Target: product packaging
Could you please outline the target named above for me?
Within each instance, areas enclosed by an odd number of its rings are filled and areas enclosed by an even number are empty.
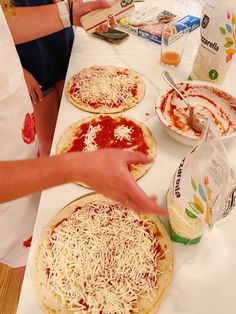
[[[205,4],[202,9],[202,16],[200,28],[201,39],[201,43],[195,58],[189,79],[207,81],[219,84],[223,82],[236,51],[236,6],[231,9],[222,4],[220,1],[212,1]]]
[[[173,27],[173,33],[181,32],[181,25],[185,25],[189,28],[189,32],[193,31],[195,28],[199,27],[200,23],[200,18],[190,15],[183,16],[181,17],[167,10],[160,10],[160,8],[156,6],[149,6],[134,11],[130,14],[120,19],[119,22],[118,27],[143,38],[153,41],[159,44],[161,44],[162,31],[163,25],[170,22]]]
[[[235,205],[236,187],[236,182],[233,170],[229,167],[226,150],[214,125],[209,119],[200,143],[182,160],[173,178],[172,184],[167,196],[167,205],[169,213],[171,237],[173,241],[180,242],[186,244],[195,244],[199,242],[206,228],[210,230],[218,220],[228,215],[231,210]]]
[[[81,24],[86,31],[86,32],[90,33],[94,33],[99,26],[107,22],[109,23],[107,24],[113,24],[117,18],[125,16],[129,12],[133,10],[134,10],[134,0],[111,0],[111,7],[103,9],[97,9],[90,12],[82,16],[80,19]]]

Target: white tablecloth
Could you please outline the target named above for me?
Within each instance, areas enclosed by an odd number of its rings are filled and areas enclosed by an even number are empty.
[[[170,185],[170,181],[173,174],[182,158],[190,151],[190,147],[183,145],[169,137],[162,128],[155,114],[155,101],[161,90],[167,86],[160,74],[163,69],[159,62],[160,46],[157,44],[133,35],[120,45],[113,45],[85,33],[82,29],[77,29],[76,36],[67,75],[67,80],[81,68],[93,65],[113,65],[129,67],[138,72],[146,83],[146,94],[141,104],[123,113],[146,123],[155,137],[157,144],[157,157],[151,170],[142,178],[138,182],[143,189],[150,195],[156,195],[160,203],[164,205],[166,193]],[[234,223],[236,219],[236,209],[228,217],[221,221],[219,225],[213,231],[211,235],[202,239],[198,250],[194,246],[186,248],[183,244],[174,244],[174,251],[175,261],[172,284],[160,307],[159,314],[220,314],[224,313],[234,314],[236,310],[236,299],[235,295],[236,287],[236,252],[235,248],[236,230]],[[21,294],[18,310],[17,314],[38,314],[43,313],[36,296],[32,279],[32,267],[35,249],[40,235],[55,214],[68,203],[89,191],[72,183],[50,189],[42,193],[34,235]],[[54,154],[59,137],[69,125],[89,115],[69,103],[63,94],[52,150]],[[195,30],[189,36],[181,65],[170,70],[176,81],[187,79],[200,39],[199,30]],[[173,1],[167,0],[159,6],[175,12],[199,15],[200,5],[204,0]],[[236,93],[234,80],[236,69],[235,60],[222,87],[236,97]],[[226,145],[229,156],[229,160],[233,166],[236,158],[236,139]],[[146,5],[154,1],[147,0],[142,5]],[[190,261],[186,256],[194,257]]]

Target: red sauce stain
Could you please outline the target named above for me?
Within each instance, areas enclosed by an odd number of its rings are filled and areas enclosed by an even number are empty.
[[[193,88],[192,87],[191,84],[186,84],[184,89],[184,93],[185,92],[189,90]],[[180,85],[184,85],[182,84],[184,83],[180,84]]]
[[[55,229],[63,223],[63,222],[68,220],[68,218],[65,218],[63,219],[56,224],[54,225],[54,229]],[[80,209],[81,209],[81,206],[80,206],[76,207],[76,208],[73,213],[74,213]],[[53,231],[51,234],[52,234],[55,232]]]
[[[89,305],[85,302],[86,301],[82,299],[79,301],[79,305],[80,303],[87,311],[89,309]]]
[[[164,249],[163,251],[160,244],[159,241],[155,247],[154,251],[156,254],[157,256],[158,254],[158,259],[163,260],[161,259],[165,259]]]
[[[32,236],[31,235],[28,239],[24,240],[22,244],[23,244],[24,247],[29,248],[31,245],[32,240]]]
[[[154,237],[157,237],[155,238],[162,236],[161,232],[158,230],[157,230],[153,233]]]
[[[207,175],[205,178],[204,176],[204,184],[207,185],[209,184],[209,179]]]
[[[220,108],[215,102],[208,97],[205,96],[200,94],[190,94],[191,97],[197,97],[201,99],[205,100],[209,103],[213,105],[214,107],[219,108]]]
[[[236,129],[231,118],[218,103],[212,99],[206,96],[196,92],[195,89],[201,87],[194,87],[194,92],[191,93],[192,86],[189,84],[180,83],[179,86],[184,86],[182,92],[184,95],[187,91],[189,93],[186,96],[200,99],[199,104],[201,103],[201,99],[203,100],[202,103],[206,102],[212,106],[214,110],[206,106],[202,105],[202,109],[209,114],[212,118],[214,123],[218,128],[221,135],[229,134],[228,133],[231,129],[235,131]],[[188,123],[188,107],[182,107],[181,109],[174,104],[175,100],[173,99],[180,99],[180,96],[172,89],[163,97],[160,106],[161,111],[164,115],[167,109],[166,106],[169,106],[168,110],[168,114],[171,120],[169,127],[173,126],[179,130],[186,131],[191,129],[195,134],[196,136],[200,135],[192,129]],[[217,96],[229,102],[230,107],[236,112],[236,107],[231,106],[232,98],[224,92],[214,89],[212,90],[206,86],[204,87],[212,92]]]
[[[50,268],[48,266],[46,269],[46,274],[48,278],[50,274]]]
[[[65,218],[63,219],[54,226],[54,229],[61,225],[63,222],[68,220],[68,218]]]
[[[81,89],[77,86],[76,86],[75,82],[74,84],[72,84],[70,91],[71,94],[78,93],[80,90]]]
[[[35,122],[34,115],[32,114],[27,113],[25,116],[25,117],[22,129],[22,136],[24,143],[29,144],[33,143],[35,139],[36,131],[35,126]]]
[[[167,99],[170,93],[171,92],[167,93],[164,97],[163,96],[161,102],[160,107],[162,114],[164,112],[167,104]]]
[[[137,94],[137,85],[135,84],[136,85],[132,88],[131,89],[132,96],[136,96]]]

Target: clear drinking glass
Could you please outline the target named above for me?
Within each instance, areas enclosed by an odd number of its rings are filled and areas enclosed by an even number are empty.
[[[164,25],[162,29],[162,34],[161,51],[160,60],[161,64],[173,67],[177,66],[181,61],[188,33],[189,33],[189,27],[184,24],[178,24],[176,25],[168,23],[169,24]]]

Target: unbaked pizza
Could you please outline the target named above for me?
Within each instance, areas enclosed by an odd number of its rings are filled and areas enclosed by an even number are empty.
[[[156,154],[156,146],[154,137],[146,126],[142,123],[123,115],[117,114],[113,114],[111,115],[99,115],[86,118],[70,126],[62,135],[59,140],[57,148],[57,153],[60,154],[70,152],[95,151],[104,148],[117,148],[141,152],[149,156],[154,158]],[[145,164],[129,165],[129,169],[136,180],[143,176],[150,168],[152,163]]]
[[[63,314],[81,313],[102,314],[128,314],[133,313],[154,314],[167,291],[171,281],[172,273],[172,249],[169,235],[156,215],[140,215],[128,209],[117,203],[97,194],[88,194],[68,205],[58,213],[43,234],[38,246],[33,269],[34,281],[39,299],[46,313]]]
[[[129,68],[123,68],[115,66],[94,66],[82,69],[69,80],[66,89],[66,93],[69,100],[76,106],[85,111],[96,113],[115,113],[124,111],[136,105],[143,99],[145,92],[145,86],[144,82],[138,74]]]

